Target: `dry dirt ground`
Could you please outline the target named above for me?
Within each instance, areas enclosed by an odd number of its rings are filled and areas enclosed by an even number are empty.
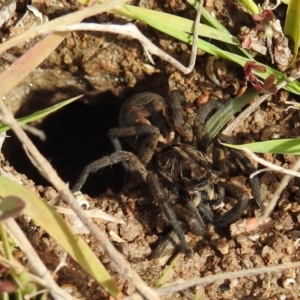
[[[221,62],[224,69],[219,78],[226,83],[221,89],[210,81],[205,71],[209,56],[199,51],[195,69],[190,75],[184,76],[176,69],[155,57],[155,66],[151,67],[139,42],[115,35],[77,32],[71,34],[55,52],[13,92],[7,96],[7,102],[18,117],[23,116],[62,100],[80,94],[86,95],[82,101],[71,105],[35,125],[46,132],[47,141],[42,143],[32,136],[39,149],[51,162],[62,178],[72,185],[86,164],[114,151],[106,135],[109,129],[118,126],[118,110],[128,97],[139,92],[150,91],[167,97],[170,89],[178,88],[183,91],[191,109],[197,108],[202,102],[234,97],[243,85],[243,70],[233,64]],[[300,256],[300,202],[299,179],[294,177],[284,191],[269,221],[253,233],[236,232],[235,225],[218,231],[212,224],[207,224],[207,234],[199,238],[188,232],[186,238],[195,252],[192,260],[181,255],[164,283],[169,283],[179,279],[183,280],[225,272],[297,261]],[[127,259],[138,273],[150,286],[154,286],[166,268],[159,259],[151,259],[151,254],[168,231],[169,225],[155,202],[151,199],[147,186],[142,185],[128,193],[122,189],[127,179],[126,173],[121,166],[115,166],[91,176],[82,191],[87,194],[90,205],[126,221],[126,225],[118,225],[110,222],[96,221],[100,228],[106,232],[117,248]],[[297,269],[286,271],[221,281],[166,296],[162,299],[298,299],[300,292],[300,274]],[[300,136],[300,113],[296,110],[286,110],[285,100],[290,96],[283,91],[264,103],[259,110],[249,117],[236,133],[240,142],[267,140],[271,138]],[[4,143],[2,165],[5,170],[13,172],[28,186],[39,193],[47,203],[63,205],[56,200],[57,194],[30,164],[13,134]],[[84,299],[108,299],[109,295],[99,287],[95,281],[84,273],[74,261],[68,258],[68,266],[61,269],[57,275],[57,282],[71,290],[74,296]],[[48,268],[53,271],[56,267],[63,252],[42,229],[20,217],[19,222],[38,253]],[[254,27],[250,17],[239,9],[232,1],[206,1],[207,8],[211,10],[233,34],[237,34],[241,26]],[[189,58],[189,47],[139,23],[139,29],[156,44],[186,65]],[[78,9],[77,1],[36,0],[33,5],[50,19]],[[153,0],[136,3],[145,7],[158,9],[193,19],[196,13],[180,0],[160,1]],[[126,294],[130,294],[135,290],[114,271],[107,256],[95,241],[86,233],[85,239],[113,277],[119,288]],[[279,173],[265,172],[259,175],[263,200],[266,205],[284,176]],[[19,33],[15,25],[25,12],[24,2],[20,1],[10,20],[1,30],[2,39]],[[0,66],[4,69],[17,57],[30,47],[29,43],[11,51],[1,58]],[[295,156],[266,155],[267,160],[288,168],[295,162]],[[127,21],[107,14],[89,19],[94,22],[124,23]],[[248,208],[243,214],[242,219],[261,215],[255,203],[252,199]],[[25,20],[29,25],[35,20],[30,13]],[[277,16],[284,17],[283,8],[279,7],[276,12]],[[126,150],[131,148],[124,143]]]

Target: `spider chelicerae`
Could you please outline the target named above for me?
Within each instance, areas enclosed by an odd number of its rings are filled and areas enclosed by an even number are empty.
[[[210,102],[196,112],[195,126],[191,126],[186,120],[185,107],[185,99],[180,91],[175,90],[170,93],[169,99],[165,99],[156,94],[147,92],[135,95],[127,100],[122,107],[119,116],[120,127],[109,130],[109,136],[116,151],[109,156],[106,156],[87,165],[72,190],[75,192],[81,189],[89,175],[107,166],[121,162],[126,169],[131,172],[134,177],[147,184],[152,197],[157,201],[179,238],[182,248],[189,257],[193,254],[185,238],[185,231],[182,224],[186,225],[196,235],[205,235],[206,228],[203,216],[218,227],[224,227],[232,223],[240,217],[248,204],[249,197],[242,186],[234,186],[227,181],[222,179],[222,171],[229,161],[232,166],[242,167],[245,173],[249,175],[256,170],[248,159],[240,151],[234,150],[226,152],[217,140],[214,142],[213,163],[209,163],[207,156],[204,152],[197,149],[190,144],[196,139],[201,145],[201,134],[205,120],[212,110],[220,106],[218,101]],[[238,202],[228,211],[222,215],[215,215],[212,208],[223,202],[226,192]],[[260,197],[258,178],[254,177],[250,181],[252,193],[261,210],[265,209]],[[136,154],[122,150],[120,138],[125,138],[134,149]],[[169,196],[171,192],[177,195],[177,201],[171,203]],[[228,142],[228,138],[220,136],[221,140]]]

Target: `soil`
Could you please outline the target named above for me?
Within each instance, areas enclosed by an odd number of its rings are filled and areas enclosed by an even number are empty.
[[[111,34],[85,33],[76,32],[71,34],[46,61],[7,96],[6,101],[17,117],[24,116],[65,99],[81,94],[85,95],[83,100],[73,103],[34,125],[45,132],[48,140],[41,142],[35,136],[30,136],[41,152],[52,164],[62,178],[72,186],[85,166],[96,159],[113,152],[113,148],[107,136],[108,129],[118,127],[118,112],[125,100],[136,93],[148,91],[167,97],[170,90],[177,88],[184,93],[190,110],[194,110],[207,101],[222,100],[236,96],[245,85],[243,71],[240,67],[228,62],[218,61],[219,71],[218,78],[222,83],[221,87],[214,84],[209,78],[205,70],[210,55],[199,51],[194,72],[186,76],[172,66],[155,57],[155,64],[152,68],[138,41]],[[218,229],[208,222],[206,235],[198,237],[187,231],[186,238],[194,252],[192,260],[181,254],[165,282],[169,283],[226,272],[298,261],[300,257],[300,203],[299,178],[293,178],[282,194],[275,210],[268,221],[253,232],[241,231],[241,223],[262,215],[253,199],[240,220],[228,228]],[[168,233],[170,227],[159,207],[152,199],[146,186],[142,184],[129,192],[124,187],[129,177],[122,166],[115,165],[90,176],[82,191],[87,196],[90,206],[98,208],[125,221],[126,225],[94,220],[100,228],[106,232],[116,247],[126,258],[147,284],[154,287],[162,275],[169,260],[153,259],[153,252]],[[287,270],[279,272],[226,280],[196,287],[162,297],[167,299],[297,299],[300,292],[300,270]],[[246,120],[243,127],[238,129],[235,134],[239,142],[266,140],[276,138],[300,136],[300,114],[298,110],[286,110],[285,102],[290,96],[286,91],[279,91]],[[27,186],[37,191],[43,199],[51,204],[58,204],[56,191],[44,180],[30,163],[13,133],[9,132],[2,150],[5,158],[2,162],[2,168],[14,174]],[[57,273],[57,282],[79,299],[110,299],[109,295],[69,257],[68,264]],[[40,228],[23,217],[17,220],[49,270],[54,271],[62,255],[62,249]],[[241,26],[256,27],[249,15],[231,1],[206,1],[206,7],[236,36]],[[188,46],[142,24],[138,24],[141,31],[157,45],[187,66],[190,53]],[[145,7],[164,11],[193,19],[196,12],[180,0],[158,1],[154,0],[135,3]],[[51,19],[79,8],[77,1],[36,0],[33,5]],[[84,234],[84,238],[108,270],[121,291],[128,295],[134,293],[134,288],[115,272],[106,254],[89,234]],[[264,172],[259,175],[263,202],[267,205],[283,177],[282,173]],[[25,4],[19,2],[9,21],[1,29],[2,39],[18,34],[15,25],[25,12]],[[29,43],[12,49],[1,58],[2,70],[33,45]],[[269,161],[290,169],[297,158],[287,155],[263,155]],[[107,14],[93,17],[89,21],[104,23],[110,22],[124,24],[126,20]],[[278,17],[283,18],[285,7],[279,6],[275,12]],[[30,25],[34,20],[33,15],[28,15],[26,21]],[[134,151],[124,142],[124,150]]]

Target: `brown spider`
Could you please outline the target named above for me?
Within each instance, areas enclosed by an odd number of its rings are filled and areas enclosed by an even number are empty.
[[[212,164],[218,172],[214,171],[207,159],[206,155],[189,144],[194,138],[193,128],[185,121],[184,107],[185,101],[182,95],[177,89],[170,93],[170,99],[165,100],[157,94],[145,93],[138,94],[128,99],[121,109],[119,119],[120,127],[108,131],[116,152],[93,162],[86,166],[79,179],[73,188],[73,192],[81,189],[89,175],[107,166],[121,162],[134,176],[148,185],[152,197],[158,202],[171,225],[178,236],[185,253],[191,256],[192,252],[185,238],[185,231],[178,219],[188,226],[195,235],[202,235],[206,232],[202,214],[217,226],[222,227],[226,226],[238,219],[242,214],[248,203],[249,198],[242,187],[233,187],[227,182],[221,182],[217,175],[227,161],[220,144],[216,142],[212,157],[223,158],[222,164]],[[237,200],[237,204],[230,210],[221,216],[215,216],[210,207],[222,203],[225,197],[225,191],[229,192]],[[195,130],[199,139],[200,128],[211,111],[220,106],[217,102],[208,104],[197,112],[195,122],[199,127]],[[247,158],[240,151],[232,150],[235,165],[244,166],[244,171],[250,175],[255,169]],[[253,195],[262,211],[264,206],[261,200],[259,190],[259,183],[257,177],[250,180]],[[130,152],[122,151],[120,140],[123,136],[136,151],[136,155]],[[179,202],[174,205],[170,203],[169,192],[175,192]]]

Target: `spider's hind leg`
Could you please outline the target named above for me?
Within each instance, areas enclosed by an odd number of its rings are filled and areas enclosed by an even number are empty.
[[[233,149],[227,150],[225,148],[217,139],[214,143],[213,160],[213,166],[215,170],[221,171],[225,169],[227,164],[228,159],[226,153],[228,151],[232,160],[233,167],[235,168],[239,167],[243,172],[249,176],[254,173],[257,169],[246,155],[241,151]],[[261,198],[260,187],[259,181],[257,177],[254,177],[249,179],[251,187],[251,191],[254,198],[262,213],[265,211],[265,207],[263,203]],[[223,135],[219,135],[218,139],[222,142],[229,143],[234,143],[233,139],[229,137]]]

